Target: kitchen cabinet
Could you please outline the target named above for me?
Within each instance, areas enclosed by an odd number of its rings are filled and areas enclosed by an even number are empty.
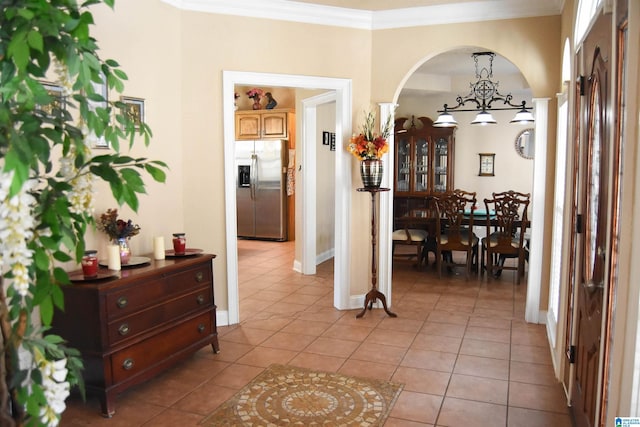
[[[235,122],[236,140],[242,140],[263,139],[267,138],[276,139],[289,139],[291,135],[289,134],[290,125],[290,121],[295,120],[294,114],[289,109],[281,109],[277,110],[257,110],[237,111],[235,115]]]
[[[65,310],[55,312],[51,331],[66,339],[70,346],[80,351],[84,365],[83,375],[87,392],[100,396],[102,412],[106,418],[114,414],[116,396],[127,389],[151,378],[209,344],[216,354],[219,350],[216,323],[216,307],[214,303],[212,261],[216,255],[199,254],[162,260],[151,260],[143,266],[116,271],[100,269],[100,280],[74,281],[71,285],[63,287]]]

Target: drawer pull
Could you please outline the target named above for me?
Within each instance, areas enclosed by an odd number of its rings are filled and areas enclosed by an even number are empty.
[[[196,273],[195,278],[197,282],[202,282],[204,278],[204,276],[203,272],[200,271]]]
[[[127,297],[123,296],[117,299],[117,306],[122,309],[126,307],[128,305],[128,301]]]
[[[198,295],[196,299],[198,304],[201,305],[204,303],[205,299],[203,295]]]
[[[118,330],[119,334],[123,336],[128,334],[130,331],[129,325],[127,323],[123,323],[119,328]]]
[[[203,333],[205,329],[205,325],[201,323],[198,326],[198,332]]]
[[[134,363],[133,359],[129,358],[128,358],[124,360],[122,365],[123,369],[127,370],[131,370],[133,368],[134,364]]]

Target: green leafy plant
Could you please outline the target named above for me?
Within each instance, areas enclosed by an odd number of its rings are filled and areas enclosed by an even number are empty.
[[[139,204],[138,195],[145,192],[143,173],[158,182],[165,182],[165,162],[121,155],[120,140],[128,141],[129,150],[139,138],[149,145],[152,130],[144,123],[136,125],[123,114],[124,104],[106,100],[95,86],[105,82],[110,91],[122,92],[127,77],[115,60],[99,58],[97,41],[89,35],[93,17],[88,8],[100,2],[114,8],[114,0],[87,0],[78,5],[77,0],[13,0],[0,3],[0,344],[0,426],[57,425],[71,387],[78,385],[82,388],[80,354],[64,344],[63,338],[49,333],[55,308],[64,309],[64,299],[60,287],[69,284],[69,277],[61,265],[71,261],[80,262],[85,249],[84,236],[89,226],[93,226],[93,184],[100,179],[108,182],[113,196],[120,205],[127,204],[136,212]],[[95,156],[90,146],[98,139],[105,141],[113,150],[105,154]],[[51,79],[60,90],[53,93],[42,83]]]

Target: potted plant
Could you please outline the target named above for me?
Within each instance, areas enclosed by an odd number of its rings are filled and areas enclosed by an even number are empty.
[[[100,3],[113,7],[115,0],[90,0],[78,5],[75,0],[46,1],[14,0],[0,5],[0,229],[4,233],[0,239],[0,350],[0,426],[38,425],[57,426],[70,388],[75,385],[82,386],[80,354],[64,345],[64,337],[50,335],[49,330],[55,308],[63,309],[64,301],[60,287],[69,283],[68,275],[59,264],[71,261],[80,262],[85,251],[84,234],[95,221],[92,216],[93,186],[98,179],[108,182],[116,202],[138,209],[138,194],[145,191],[142,173],[159,182],[165,182],[165,162],[127,156],[120,153],[120,140],[128,140],[130,148],[139,137],[149,144],[151,131],[145,123],[135,124],[123,113],[124,103],[107,101],[94,87],[104,81],[109,90],[122,92],[127,77],[115,60],[99,58],[97,42],[89,35],[93,19],[88,7]],[[112,149],[108,154],[94,155],[89,145],[97,139],[105,141]],[[41,79],[55,75],[57,92],[48,91]]]

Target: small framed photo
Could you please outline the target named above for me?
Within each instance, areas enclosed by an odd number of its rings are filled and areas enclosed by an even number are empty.
[[[108,89],[105,76],[102,72],[100,75],[101,82],[97,83],[93,81],[91,83],[95,93],[102,96],[105,100],[101,102],[89,100],[88,104],[89,108],[93,111],[97,108],[107,108],[108,104]]]
[[[88,106],[91,111],[94,111],[98,108],[108,108],[108,89],[105,76],[101,72],[101,83],[91,82],[95,93],[101,95],[104,99],[104,101],[88,101]],[[110,147],[104,135],[98,138],[93,135],[92,134],[93,140],[92,144],[93,148],[98,148],[105,149]]]
[[[326,131],[323,131],[322,134],[322,145],[330,145],[330,132]]]
[[[62,87],[53,83],[47,82],[40,82],[45,89],[50,97],[52,97],[52,101],[45,105],[38,105],[37,108],[41,110],[47,117],[52,118],[61,118],[63,115],[63,113],[66,109],[66,101]]]
[[[120,99],[125,105],[123,113],[130,120],[134,123],[136,129],[139,129],[140,125],[145,121],[144,100],[143,98],[136,98],[124,96],[121,96]]]
[[[336,134],[333,132],[331,132],[330,135],[330,151],[335,151],[336,147]]]
[[[495,153],[479,153],[479,159],[480,163],[479,170],[479,176],[495,176],[495,172],[494,168],[495,162]]]

